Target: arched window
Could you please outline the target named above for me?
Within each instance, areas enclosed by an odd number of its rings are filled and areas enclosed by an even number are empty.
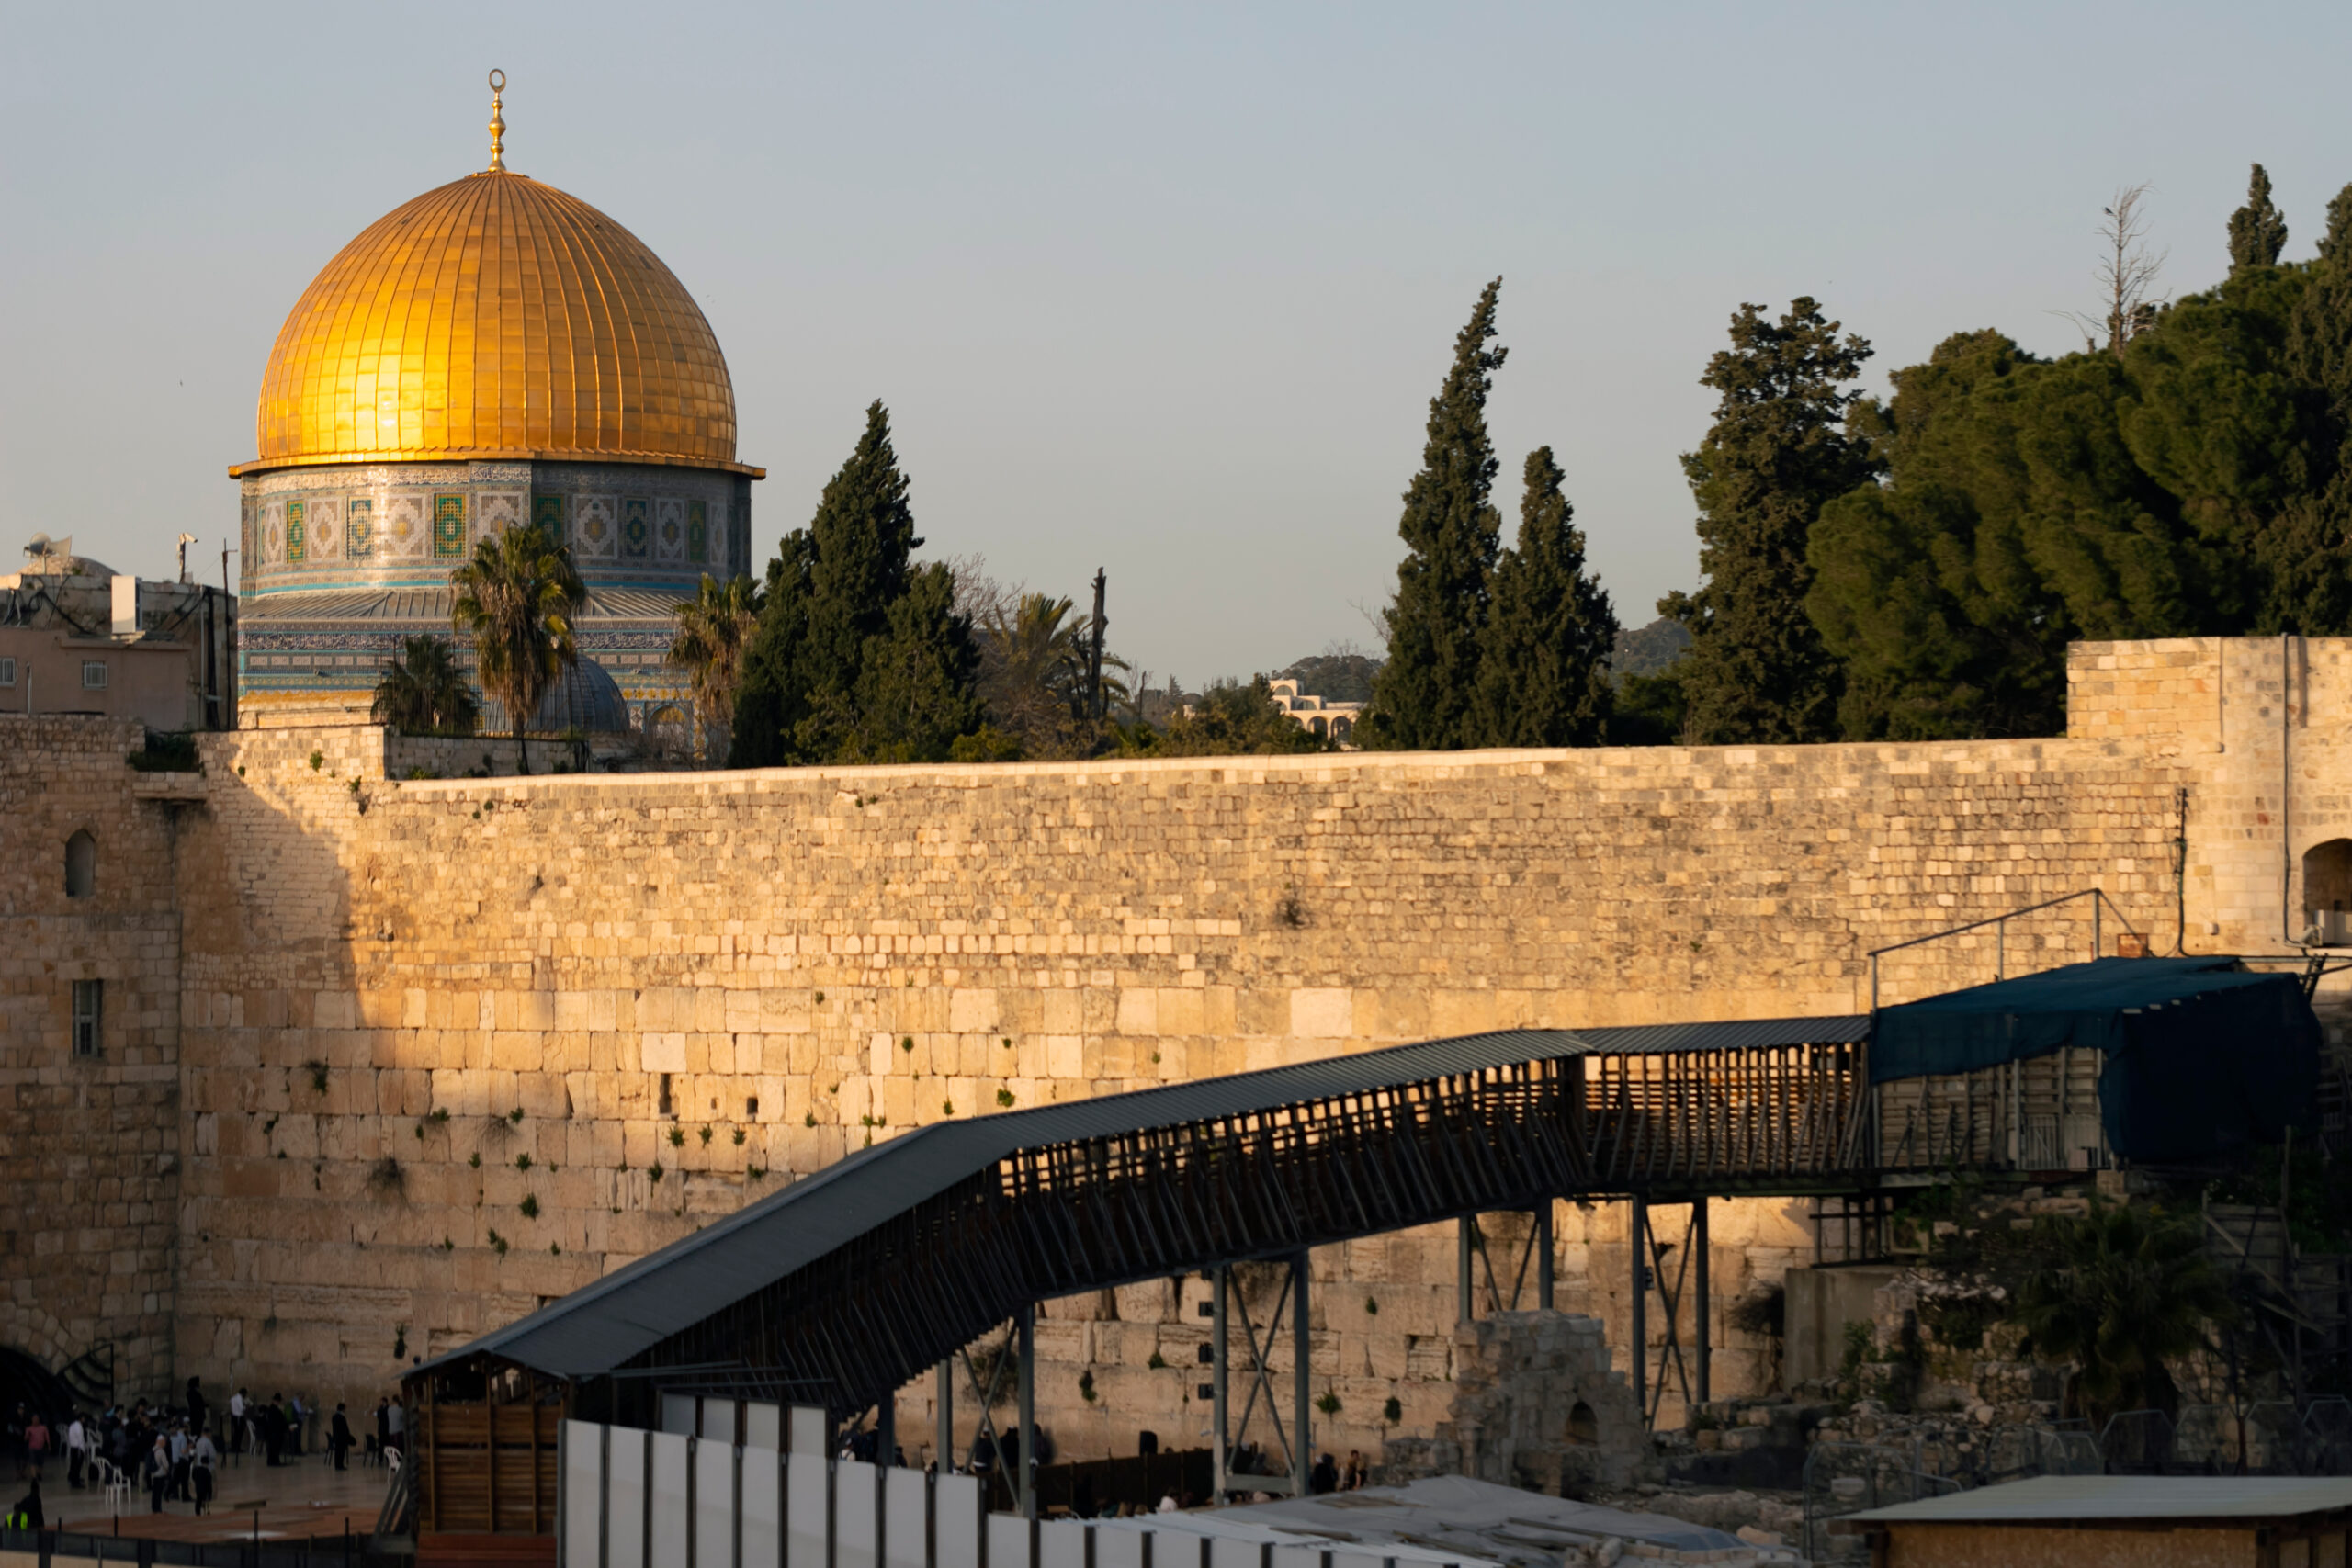
[[[1332,720],[1331,735],[1334,739],[1341,741],[1347,740],[1351,733],[1352,720],[1346,717],[1339,717]]]
[[[2315,845],[2303,856],[2304,905],[2308,922],[2318,929],[2318,941],[2332,945],[2352,944],[2352,840],[2338,838]]]
[[[1327,720],[1320,716],[1314,716],[1309,721],[1309,727],[1313,734],[1319,738],[1325,737],[1327,731]]]
[[[1589,1404],[1580,1400],[1572,1406],[1567,1421],[1566,1438],[1568,1443],[1577,1445],[1594,1445],[1600,1441],[1596,1416]]]
[[[94,896],[96,889],[96,847],[94,836],[85,829],[75,831],[67,841],[65,848],[65,889],[69,897],[81,898]]]

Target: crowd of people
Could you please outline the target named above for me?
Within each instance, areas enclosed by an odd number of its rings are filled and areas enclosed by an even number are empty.
[[[164,1513],[167,1502],[187,1502],[199,1516],[212,1505],[220,1470],[252,1461],[277,1468],[321,1449],[340,1472],[356,1448],[368,1462],[382,1462],[404,1448],[406,1411],[390,1398],[379,1399],[368,1431],[356,1432],[345,1406],[339,1403],[323,1418],[315,1402],[273,1393],[261,1400],[241,1386],[217,1409],[192,1376],[179,1404],[155,1404],[144,1399],[91,1413],[76,1410],[44,1412],[19,1403],[0,1430],[0,1463],[29,1488],[0,1520],[10,1529],[37,1529],[53,1527],[40,1488],[51,1467],[62,1465],[66,1487],[74,1492],[102,1485],[109,1469],[146,1494],[150,1512]]]

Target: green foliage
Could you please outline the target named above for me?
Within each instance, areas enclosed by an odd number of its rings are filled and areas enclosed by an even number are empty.
[[[1010,1108],[1014,1104],[1014,1096],[1008,1088],[1001,1088],[996,1092],[995,1099],[1000,1107]]]
[[[1133,739],[1132,754],[1180,757],[1247,754],[1272,755],[1325,750],[1331,743],[1309,731],[1274,705],[1266,678],[1259,677],[1247,683],[1229,681],[1215,682],[1191,706],[1191,711],[1173,716],[1163,729],[1154,732],[1144,727]]]
[[[2230,216],[2228,227],[2229,251],[2233,274],[2251,268],[2276,265],[2290,233],[2283,216],[2272,202],[2272,185],[2262,164],[2252,164],[2247,202]]]
[[[1562,487],[1566,479],[1548,446],[1527,456],[1521,523],[1515,547],[1501,555],[1491,575],[1489,619],[1480,641],[1480,743],[1517,747],[1567,747],[1597,744],[1606,729],[1613,694],[1607,664],[1618,632],[1609,596],[1585,570],[1585,541]]]
[[[1084,756],[1097,748],[1101,728],[1092,716],[1089,659],[1092,630],[1091,615],[1071,618],[1073,601],[1037,592],[990,593],[991,603],[978,622],[980,661],[979,688],[988,716],[988,729],[997,732],[988,748],[995,750],[1011,742],[1022,756]],[[1129,700],[1125,686],[1112,671],[1125,664],[1105,655],[1106,702],[1116,705]],[[968,760],[964,747],[959,744],[956,760]]]
[[[1825,318],[1815,299],[1800,296],[1775,323],[1757,303],[1743,304],[1731,324],[1732,347],[1714,354],[1701,382],[1720,393],[1713,424],[1700,447],[1681,459],[1698,507],[1703,586],[1693,594],[1671,594],[1658,608],[1691,631],[1694,645],[1681,664],[1689,728],[1703,743],[1781,743],[1822,740],[1835,735],[1843,681],[1837,661],[1804,610],[1815,577],[1807,543],[1823,504],[1873,478],[1879,466],[1869,443],[1843,427],[1858,394],[1846,390],[1871,353],[1868,343]]]
[[[1689,742],[1688,701],[1682,683],[1682,667],[1679,662],[1655,675],[1627,674],[1619,681],[1614,696],[1606,737],[1611,744],[1642,746],[1683,744]]]
[[[734,708],[742,680],[745,656],[759,622],[763,595],[760,588],[749,576],[737,576],[723,583],[705,573],[695,597],[674,607],[677,630],[667,656],[670,663],[687,671],[704,736],[706,755],[724,758],[730,748]]]
[[[372,717],[403,734],[472,735],[479,722],[480,705],[457,660],[454,646],[448,638],[425,634],[403,637],[400,655],[385,663],[373,694]]]
[[[1344,645],[1327,649],[1326,653],[1303,658],[1273,672],[1270,680],[1290,679],[1298,682],[1302,693],[1317,695],[1334,703],[1369,703],[1373,700],[1374,682],[1383,661]]]
[[[201,773],[203,769],[194,736],[187,731],[150,731],[145,734],[142,748],[127,754],[127,761],[133,771],[143,773]]]
[[[2177,1393],[2166,1365],[2210,1344],[2213,1328],[2235,1317],[2229,1292],[2205,1255],[2196,1223],[2127,1206],[2095,1203],[2090,1214],[2079,1220],[2044,1219],[2036,1223],[2055,1255],[2054,1265],[2026,1279],[2016,1313],[2032,1352],[2073,1359],[2081,1370],[2070,1388],[2070,1402],[2098,1423],[2120,1409],[2177,1409]]]
[[[667,1139],[673,1147],[682,1147],[684,1142],[684,1133],[682,1127],[673,1125],[667,1131]]]
[[[1398,531],[1408,547],[1387,621],[1388,658],[1374,680],[1374,706],[1355,732],[1359,743],[1405,750],[1461,748],[1483,742],[1478,700],[1480,638],[1487,621],[1491,573],[1499,548],[1499,519],[1489,497],[1499,467],[1487,429],[1485,412],[1494,372],[1504,362],[1508,350],[1487,346],[1495,336],[1499,277],[1482,292],[1472,317],[1457,337],[1453,366],[1430,408],[1422,468],[1410,482]]]
[[[1342,1409],[1341,1402],[1334,1392],[1328,1390],[1315,1400],[1316,1408],[1326,1416],[1335,1416]]]
[[[738,767],[842,761],[878,762],[946,760],[956,739],[978,729],[982,715],[977,686],[978,655],[968,621],[956,610],[954,575],[943,563],[916,568],[910,558],[921,545],[883,405],[877,400],[867,411],[866,427],[851,457],[827,485],[810,525],[786,535],[769,568],[765,598],[745,661],[729,763]]]
[[[568,547],[535,525],[517,525],[478,541],[473,556],[451,575],[453,625],[473,639],[478,679],[483,690],[503,704],[524,772],[528,773],[526,730],[541,698],[577,657],[573,621],[586,602],[586,589],[572,564]]]
[[[519,1206],[520,1211],[526,1219],[536,1218],[539,1212],[539,1204],[535,1195],[526,1193]]]
[[[1629,676],[1659,674],[1676,664],[1691,645],[1690,633],[1676,620],[1661,615],[1641,627],[1620,630],[1610,659],[1611,670],[1621,681]]]
[[[1393,1394],[1385,1400],[1383,1408],[1383,1420],[1385,1425],[1395,1425],[1401,1422],[1403,1413],[1400,1399]]]

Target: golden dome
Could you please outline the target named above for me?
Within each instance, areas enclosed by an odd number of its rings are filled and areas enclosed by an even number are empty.
[[[610,218],[560,190],[496,167],[432,190],[387,215],[351,242],[314,279],[282,326],[265,372],[256,414],[258,457],[231,474],[307,464],[484,458],[602,458],[747,469],[734,463],[736,434],[731,382],[715,334],[686,289],[650,249]]]

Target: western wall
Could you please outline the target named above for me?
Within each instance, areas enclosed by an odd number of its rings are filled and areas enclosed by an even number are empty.
[[[2352,641],[2208,640],[2075,647],[2066,738],[1934,744],[1339,756],[474,779],[485,744],[395,739],[375,728],[252,730],[204,738],[201,800],[175,799],[119,761],[137,736],[121,725],[0,719],[0,795],[8,840],[0,1145],[21,1202],[6,1251],[0,1341],[52,1364],[111,1341],[125,1393],[186,1379],[372,1401],[408,1359],[454,1347],[867,1143],[931,1121],[1490,1028],[1839,1013],[1871,1006],[1869,950],[2097,886],[2157,951],[2283,953],[2352,850],[2343,763],[2352,705]],[[1373,1238],[1317,1253],[1313,1382],[1334,1398],[1316,1446],[1367,1450],[1445,1418],[1453,1351],[1455,1240],[1451,1228]],[[1040,1325],[1039,1418],[1066,1456],[1130,1450],[1138,1427],[1180,1448],[1199,1441],[1203,1281],[1176,1280],[1048,1304]],[[1720,1396],[1770,1379],[1770,1343],[1730,1324],[1731,1306],[1814,1254],[1805,1204],[1747,1199],[1713,1207],[1714,1387]],[[2084,907],[1891,954],[1880,981],[1889,1002],[2089,954]],[[1554,1218],[1560,1306],[1600,1315],[1621,1368],[1630,1318],[1623,1204],[1561,1202]],[[70,1055],[67,981],[102,976],[111,999],[99,1055]],[[96,891],[70,900],[56,872],[66,838],[86,826],[100,840]],[[929,1384],[904,1395],[899,1432],[919,1459]],[[1495,1219],[1497,1269],[1525,1221]]]

